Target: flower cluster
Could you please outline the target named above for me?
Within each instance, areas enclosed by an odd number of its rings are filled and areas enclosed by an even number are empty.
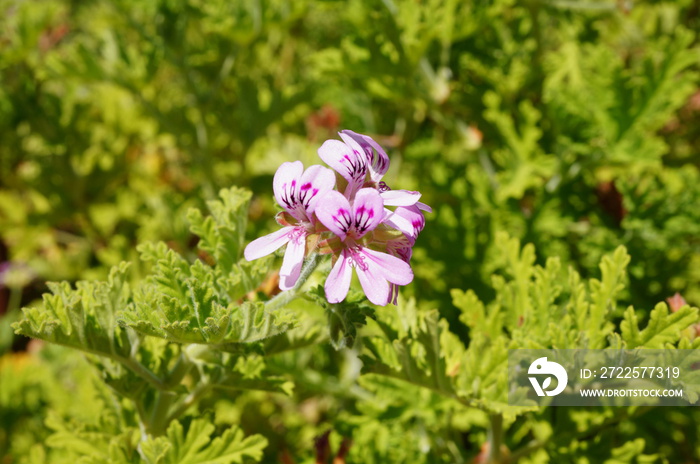
[[[420,201],[420,192],[390,189],[382,179],[389,167],[389,158],[383,149],[369,136],[346,130],[340,132],[341,140],[328,140],[318,150],[319,157],[336,172],[317,164],[305,169],[300,161],[282,163],[274,176],[273,185],[275,199],[283,209],[276,218],[282,229],[255,240],[245,248],[245,258],[250,261],[267,255],[287,244],[280,274],[280,289],[289,290],[298,282],[305,257],[314,252],[333,255],[333,265],[325,284],[326,297],[331,304],[343,301],[348,293],[354,268],[365,294],[371,302],[378,305],[395,304],[398,296],[398,287],[409,284],[413,278],[410,261],[415,240],[425,225],[423,212],[432,210]]]

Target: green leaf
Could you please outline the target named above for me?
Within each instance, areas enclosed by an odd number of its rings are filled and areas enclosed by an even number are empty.
[[[624,280],[626,276],[626,269],[631,259],[624,246],[619,246],[612,255],[605,255],[600,264],[601,280],[591,279],[589,284],[592,301],[587,317],[587,333],[589,341],[588,348],[592,349],[603,348],[605,337],[612,332],[614,326],[607,319],[615,308],[618,294],[624,287]]]
[[[163,338],[180,343],[223,344],[255,342],[283,332],[295,326],[295,319],[290,311],[267,311],[263,303],[241,302],[241,297],[259,284],[267,270],[264,266],[269,262],[236,264],[231,272],[224,271],[220,266],[212,267],[199,260],[191,265],[180,255],[163,244],[147,244],[139,248],[143,260],[156,262],[145,285],[135,292],[132,304],[117,316],[119,323],[144,334]]]
[[[241,256],[242,247],[245,239],[245,232],[247,217],[248,204],[252,195],[250,191],[240,188],[235,187],[228,189],[222,189],[219,194],[222,200],[206,202],[212,215],[205,218],[199,210],[191,209],[188,213],[188,219],[191,225],[191,231],[200,237],[198,247],[213,257],[220,268],[226,273],[231,272]]]
[[[659,302],[651,312],[647,327],[641,330],[639,328],[637,315],[633,308],[629,307],[625,312],[624,319],[621,323],[621,331],[622,337],[628,348],[664,348],[668,344],[676,343],[681,337],[681,332],[687,328],[698,322],[698,308],[693,308],[687,305],[682,307],[676,312],[670,313],[666,303]]]
[[[518,119],[508,110],[502,109],[502,96],[493,91],[487,91],[483,98],[486,109],[484,113],[484,118],[497,127],[508,148],[493,151],[493,155],[497,164],[505,168],[496,175],[500,187],[496,190],[496,197],[499,202],[504,202],[510,198],[522,198],[526,190],[533,187],[539,187],[544,184],[546,179],[553,174],[557,164],[555,159],[544,154],[538,142],[542,136],[542,131],[540,127],[541,112],[528,100],[523,100],[517,107]]]
[[[126,276],[129,265],[123,262],[120,266],[113,268],[106,282],[77,282],[76,289],[72,289],[68,283],[48,283],[52,294],[44,294],[42,306],[23,309],[24,318],[13,325],[16,333],[36,338],[96,354],[119,358],[125,358],[130,356],[132,344],[128,332],[116,324],[116,313],[125,309],[129,301],[130,291]]]
[[[50,448],[59,450],[73,458],[73,462],[79,458],[81,463],[93,463],[108,462],[118,464],[129,464],[138,462],[138,452],[137,452],[139,433],[137,429],[131,427],[124,429],[120,427],[118,423],[107,421],[101,416],[96,423],[87,424],[63,420],[56,412],[50,411],[46,419],[46,426],[53,432],[46,441],[46,445]]]
[[[393,356],[387,360],[381,345],[371,338],[365,340],[369,353],[362,358],[368,372],[377,373],[404,380],[436,391],[448,396],[455,397],[455,391],[448,375],[446,356],[453,353],[444,353],[441,349],[441,335],[448,330],[447,321],[439,319],[437,311],[432,311],[425,313],[420,313],[416,321],[404,321],[412,326],[404,336],[392,340],[393,334],[387,326],[383,332],[389,336],[390,348],[393,352]]]
[[[367,337],[363,339],[366,351],[362,358],[365,367],[364,372],[382,375],[405,381],[428,389],[466,405],[513,417],[532,408],[515,407],[507,404],[508,341],[504,335],[492,339],[480,333],[474,334],[467,349],[462,342],[449,328],[447,321],[439,318],[437,311],[417,312],[411,302],[399,307],[398,320],[390,321],[377,320],[384,336]],[[407,329],[402,331],[401,324]]]
[[[177,300],[153,298],[159,302],[156,310],[148,312],[146,304],[136,305],[134,310],[123,312],[118,319],[120,323],[141,333],[154,336],[181,343],[190,343],[223,345],[235,343],[252,343],[282,333],[294,327],[294,315],[281,311],[271,312],[266,310],[263,303],[245,302],[239,306],[232,304],[224,307],[212,298],[205,287],[192,285],[192,306],[180,306]],[[188,307],[192,309],[191,313],[187,314]]]
[[[604,461],[604,464],[621,464],[638,463],[643,464],[660,462],[661,456],[658,454],[649,455],[643,453],[645,446],[645,440],[642,438],[637,438],[611,450],[612,457]]]
[[[314,302],[326,310],[328,321],[329,334],[331,343],[336,350],[344,348],[352,348],[357,337],[358,328],[366,325],[367,318],[375,318],[375,311],[373,307],[367,303],[364,293],[360,292],[351,291],[344,301],[336,304],[330,304],[326,298],[324,288],[320,285],[308,292],[308,297]]]
[[[141,444],[145,458],[149,464],[231,464],[247,462],[251,460],[258,462],[262,457],[262,453],[267,444],[267,440],[259,434],[245,437],[242,431],[236,427],[228,428],[222,435],[212,439],[215,428],[207,419],[194,419],[186,432],[180,422],[176,421],[172,422],[164,437],[150,437]]]

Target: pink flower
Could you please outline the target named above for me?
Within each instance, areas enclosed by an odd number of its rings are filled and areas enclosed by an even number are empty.
[[[389,165],[389,159],[386,153],[379,144],[376,143],[371,137],[353,132],[349,130],[342,130],[339,134],[343,140],[347,143],[351,140],[361,147],[366,156],[370,178],[373,182],[378,184],[383,176],[388,171]]]
[[[319,156],[335,171],[319,166],[311,166],[305,172],[301,161],[283,163],[275,174],[273,185],[275,200],[285,210],[277,215],[277,221],[283,227],[278,231],[255,240],[246,247],[244,254],[247,260],[257,259],[287,245],[280,273],[280,288],[285,291],[299,284],[304,257],[317,250],[320,254],[333,254],[333,265],[325,284],[326,297],[330,303],[339,303],[347,297],[354,269],[367,298],[374,304],[383,305],[397,301],[398,287],[414,280],[410,262],[413,245],[426,223],[422,211],[431,211],[430,207],[418,201],[422,195],[418,192],[390,189],[382,180],[389,167],[389,158],[383,149],[370,137],[350,131],[341,131],[341,140],[328,140],[318,150]],[[387,206],[395,207],[393,212]]]
[[[299,277],[306,252],[306,242],[307,236],[315,232],[315,218],[313,214],[320,198],[333,189],[335,185],[335,176],[330,169],[317,165],[311,166],[305,172],[300,161],[283,163],[278,169],[273,180],[273,188],[276,201],[291,217],[293,224],[283,217],[277,221],[286,226],[276,232],[259,238],[250,243],[245,249],[243,256],[250,261],[267,255],[288,244],[280,272],[280,289],[287,290],[293,287]]]
[[[346,198],[352,198],[356,191],[363,187],[373,187],[379,191],[383,199],[385,206],[408,206],[416,204],[422,195],[418,192],[403,190],[392,190],[381,180],[389,168],[389,159],[385,152],[371,137],[345,130],[338,133],[344,141],[332,140],[327,141],[317,150],[320,158],[343,177],[348,183],[345,193]]]
[[[318,149],[318,153],[321,159],[339,174],[347,181],[347,186],[344,191],[346,197],[351,198],[364,184],[368,171],[368,166],[367,159],[361,147],[351,139],[347,139],[346,143],[336,140],[328,140]]]
[[[410,265],[410,261],[412,256],[412,247],[416,240],[405,237],[401,239],[388,241],[386,247],[388,253],[392,256],[399,258],[406,263]],[[397,304],[399,289],[399,285],[392,283],[390,286],[390,291],[387,299],[387,303]]]
[[[390,297],[390,284],[406,285],[412,281],[413,273],[409,264],[397,257],[370,249],[362,243],[361,239],[369,232],[377,228],[382,222],[385,216],[383,201],[376,189],[364,188],[357,191],[352,203],[344,196],[334,191],[328,192],[321,200],[316,211],[318,219],[334,234],[342,241],[343,247],[327,279],[325,286],[326,296],[329,302],[337,303],[345,299],[349,290],[353,268],[357,272],[358,278],[365,293],[371,302],[378,305],[387,305]]]
[[[410,264],[412,253],[412,248],[419,234],[423,229],[425,225],[425,219],[418,205],[403,207],[398,207],[393,215],[385,221],[387,224],[405,234],[397,239],[389,240],[386,245],[387,252],[391,255],[397,257]],[[398,285],[392,284],[390,288],[388,303],[397,304],[398,292],[399,292]]]

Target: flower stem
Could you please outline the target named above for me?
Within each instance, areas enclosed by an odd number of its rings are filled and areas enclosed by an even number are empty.
[[[312,253],[309,257],[302,269],[298,280],[292,289],[282,292],[271,299],[266,304],[266,309],[273,311],[287,304],[295,298],[301,288],[316,268],[320,262],[319,255],[318,253]]]

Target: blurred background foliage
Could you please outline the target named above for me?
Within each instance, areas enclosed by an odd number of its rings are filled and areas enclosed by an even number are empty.
[[[192,206],[202,207],[220,188],[238,185],[254,190],[249,237],[271,230],[274,210],[270,180],[280,162],[301,159],[306,165],[319,162],[315,149],[344,128],[374,136],[390,153],[392,167],[386,183],[421,191],[425,202],[434,207],[414,254],[416,281],[404,291],[416,297],[421,308],[438,308],[454,331],[466,333],[453,306],[449,289],[472,289],[484,302],[495,298],[491,277],[500,266],[497,256],[496,234],[503,230],[525,243],[534,243],[539,265],[555,255],[586,278],[596,276],[599,259],[622,243],[632,257],[624,303],[647,308],[679,291],[689,303],[700,304],[700,3],[697,0],[631,2],[625,0],[0,0],[0,351],[23,350],[24,339],[13,338],[9,325],[21,305],[30,305],[46,289],[44,281],[105,278],[110,267],[126,259],[138,266],[135,244],[151,240],[163,240],[180,253],[197,255],[185,213]],[[371,401],[354,399],[352,409],[340,414],[345,427],[383,438],[375,457],[363,456],[363,462],[421,462],[417,457],[429,445],[425,430],[436,417],[420,417],[396,408],[393,425],[381,424],[381,415]],[[292,409],[275,431],[308,448],[317,430],[299,425],[338,399],[323,395],[307,398],[310,408],[287,404],[279,406]],[[252,394],[236,401],[211,405],[239,421],[259,398]],[[27,399],[15,412],[26,418],[62,401]],[[34,390],[48,392],[49,370],[43,360],[27,380]],[[441,409],[435,398],[425,393],[411,406],[416,415]],[[484,424],[478,413],[449,419],[466,429]],[[308,361],[321,371],[334,367],[332,351]],[[425,441],[403,442],[397,452],[397,436],[410,430]],[[44,433],[34,418],[23,429],[36,438]],[[370,383],[365,388],[391,392],[391,384]],[[25,424],[3,409],[2,422]],[[32,440],[12,442],[27,452]],[[483,441],[481,434],[466,440],[476,446]],[[0,456],[8,452],[0,435]],[[338,436],[326,437],[336,450]],[[679,412],[674,421],[689,421]]]

